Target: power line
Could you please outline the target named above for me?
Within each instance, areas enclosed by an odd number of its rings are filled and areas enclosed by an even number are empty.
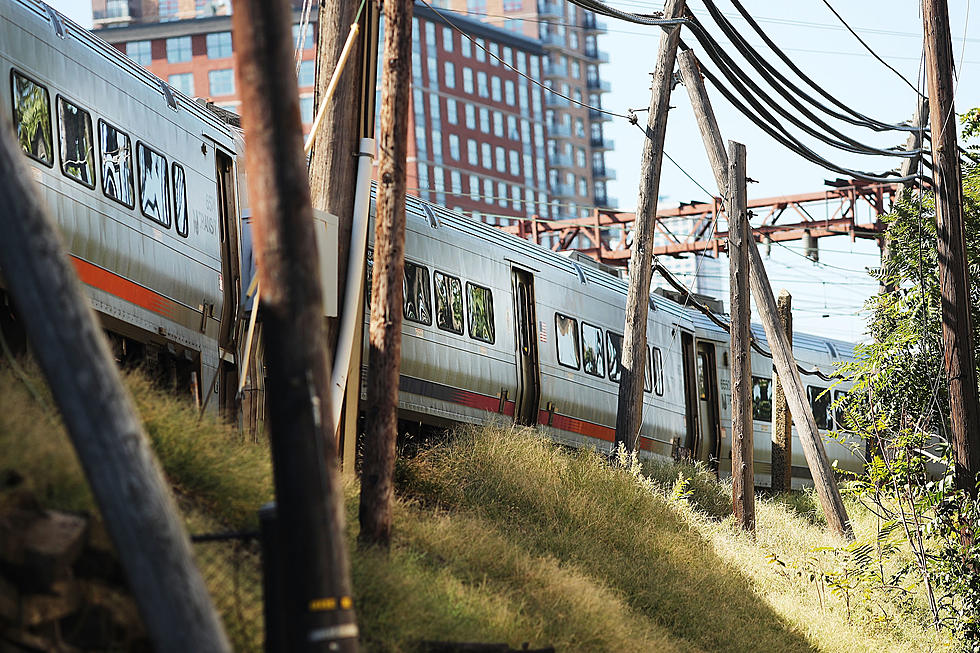
[[[909,86],[917,95],[921,95],[916,87],[909,80],[874,51],[868,44],[847,22],[834,8],[827,0],[821,0],[834,15],[868,52],[887,68],[893,72]]]

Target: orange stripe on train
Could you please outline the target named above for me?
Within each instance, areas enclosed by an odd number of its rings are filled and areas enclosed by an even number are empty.
[[[175,302],[153,291],[102,268],[74,256],[70,256],[81,282],[104,291],[123,300],[169,318],[173,316]]]

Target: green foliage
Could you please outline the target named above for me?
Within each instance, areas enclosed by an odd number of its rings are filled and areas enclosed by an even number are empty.
[[[931,192],[907,193],[884,219],[888,229],[889,255],[884,265],[873,274],[891,289],[870,299],[869,331],[874,342],[857,347],[857,360],[841,369],[854,386],[839,406],[849,430],[863,436],[872,455],[863,474],[854,476],[846,491],[881,516],[883,527],[903,535],[914,556],[901,571],[916,577],[925,589],[935,626],[947,628],[961,639],[964,650],[980,651],[980,551],[970,535],[977,532],[979,509],[977,502],[955,488],[952,450],[948,438],[949,396],[943,357],[941,304],[939,286],[935,201]],[[963,192],[974,345],[980,342],[980,169],[964,170]],[[980,135],[980,114],[975,110],[964,116],[964,135]],[[883,562],[895,557],[897,549],[880,547],[871,550],[872,558]],[[850,591],[864,585],[866,577],[849,575],[840,583]],[[881,577],[874,578],[879,588],[896,588]],[[853,558],[864,550],[840,550]]]

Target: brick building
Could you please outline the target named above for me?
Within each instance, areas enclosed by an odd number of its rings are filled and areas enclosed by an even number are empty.
[[[587,109],[576,106],[541,87],[545,84],[567,96],[588,102],[588,68],[578,58],[555,53],[553,48],[532,35],[416,4],[413,28],[413,78],[408,169],[408,192],[497,224],[504,218],[530,217],[555,218],[587,214],[594,205],[608,205],[602,174],[607,174],[602,157],[601,119],[592,120]],[[186,0],[117,3],[115,16],[108,16],[116,2],[93,0],[98,34],[189,97],[207,97],[221,107],[238,113],[240,104],[234,78],[230,15],[214,11],[217,3]],[[308,29],[299,74],[301,109],[305,130],[309,128],[314,113],[315,11]],[[298,37],[302,2],[296,2],[294,37]]]

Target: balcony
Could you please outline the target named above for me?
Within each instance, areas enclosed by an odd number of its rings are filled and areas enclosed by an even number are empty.
[[[545,106],[553,108],[562,108],[569,107],[571,103],[568,99],[552,92],[545,92]]]
[[[590,144],[594,150],[610,150],[614,149],[614,141],[611,139],[600,137],[592,137],[590,140]]]
[[[604,166],[593,168],[593,177],[596,181],[609,180],[616,180],[616,175],[615,170]]]
[[[568,78],[568,66],[557,63],[547,63],[542,66],[542,70],[544,77],[555,77]]]
[[[590,120],[595,121],[609,121],[613,118],[610,115],[598,109],[590,107],[588,111],[589,116]]]
[[[553,184],[550,186],[551,194],[554,198],[572,198],[576,197],[574,186],[567,184]]]
[[[540,18],[554,18],[559,19],[564,17],[563,7],[559,3],[546,0],[538,0],[537,6],[537,10]]]
[[[554,47],[565,48],[566,44],[565,37],[556,33],[548,33],[541,37],[542,44],[547,47]]]
[[[129,10],[128,3],[108,2],[105,10],[99,11],[93,11],[93,23],[95,28],[106,27],[113,27],[129,25],[133,20]]]
[[[556,124],[552,123],[547,125],[547,132],[548,136],[566,138],[571,138],[571,127],[566,124]]]
[[[599,79],[593,78],[587,79],[587,87],[591,90],[597,90],[601,92],[608,92],[612,89],[610,83]]]
[[[618,208],[618,199],[607,195],[603,196],[597,195],[594,200],[597,207],[602,208]]]
[[[597,61],[599,63],[609,63],[609,56],[607,52],[598,49],[594,47],[586,47],[585,51],[585,55],[590,58]]]
[[[566,154],[556,154],[549,156],[548,161],[549,166],[555,168],[570,168],[574,167],[572,157]]]
[[[588,32],[596,32],[603,33],[607,31],[607,25],[604,21],[597,20],[594,14],[589,13],[584,16],[581,24],[582,28]]]

